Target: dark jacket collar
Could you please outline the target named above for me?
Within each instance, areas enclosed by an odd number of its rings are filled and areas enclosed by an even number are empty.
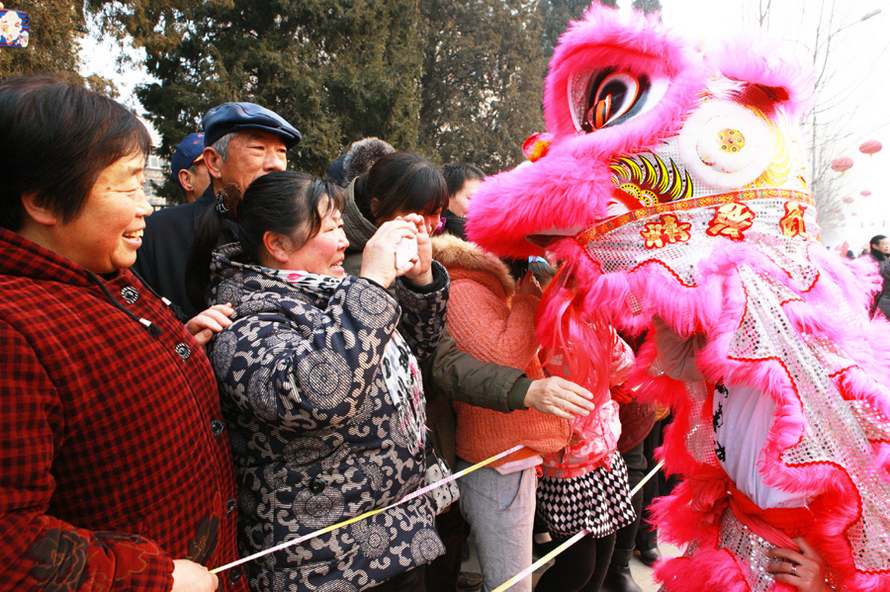
[[[465,225],[466,225],[466,219],[454,213],[450,210],[446,209],[443,215],[445,219],[445,231],[463,240],[467,240]]]
[[[213,188],[213,184],[211,180],[211,182],[207,187],[205,191],[194,203],[197,205],[205,206],[214,203],[216,198]]]
[[[377,226],[372,222],[366,218],[357,205],[354,192],[355,180],[353,180],[345,191],[345,203],[342,215],[346,236],[350,244],[347,250],[348,253],[359,253],[363,251],[366,244],[377,230]]]

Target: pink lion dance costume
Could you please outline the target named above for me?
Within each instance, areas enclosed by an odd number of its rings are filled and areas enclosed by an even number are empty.
[[[597,393],[607,393],[605,370],[613,327],[629,334],[649,333],[634,370],[639,391],[670,402],[676,417],[662,450],[668,469],[685,477],[672,496],[661,499],[656,511],[663,536],[686,547],[686,556],[662,562],[656,571],[666,590],[793,590],[764,571],[773,546],[797,547],[791,537],[802,536],[820,553],[838,590],[890,591],[890,325],[866,318],[868,291],[839,259],[817,243],[816,211],[804,177],[805,159],[797,141],[797,124],[806,103],[808,79],[771,47],[759,47],[752,39],[703,57],[652,20],[594,6],[562,36],[551,62],[545,88],[546,133],[526,143],[526,152],[534,162],[488,179],[471,203],[469,237],[501,255],[523,257],[552,251],[563,263],[539,310],[538,335],[550,356]]]

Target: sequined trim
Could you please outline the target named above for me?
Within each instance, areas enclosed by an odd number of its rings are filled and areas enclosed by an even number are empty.
[[[873,442],[882,442],[890,444],[890,419],[884,416],[882,412],[866,401],[858,400],[848,401],[852,412],[864,430],[867,439]]]
[[[719,547],[728,551],[734,555],[752,592],[767,592],[776,581],[766,570],[771,560],[766,553],[775,546],[753,532],[738,520],[730,510],[726,510],[721,520],[719,540]]]
[[[873,452],[865,430],[853,408],[837,389],[824,362],[842,355],[834,348],[817,340],[806,341],[800,337],[785,314],[781,302],[783,294],[775,290],[773,283],[745,265],[739,270],[746,301],[741,324],[730,345],[728,354],[732,359],[754,362],[770,360],[781,364],[800,403],[800,411],[805,421],[805,427],[798,443],[784,450],[781,460],[787,467],[799,467],[818,464],[832,466],[849,479],[858,495],[860,512],[844,533],[850,544],[855,567],[862,572],[886,572],[890,563],[890,517],[885,510],[890,504],[890,484],[883,480],[871,467]]]
[[[700,381],[686,384],[690,405],[689,411],[690,423],[685,442],[687,449],[696,462],[712,466],[719,466],[716,454],[716,439],[712,421],[705,411],[705,407],[710,394],[705,383]]]
[[[633,211],[580,234],[576,239],[584,246],[589,256],[600,265],[603,273],[632,272],[650,263],[665,267],[683,286],[692,287],[698,285],[698,264],[712,257],[714,249],[727,241],[751,243],[792,279],[796,288],[806,291],[812,288],[819,276],[818,270],[810,261],[807,251],[813,243],[804,234],[789,239],[779,230],[787,198],[805,199],[807,195],[789,190],[758,190],[681,201]],[[817,227],[814,208],[807,208],[804,214],[809,230]],[[736,220],[730,211],[733,204],[742,208],[742,213],[750,212],[750,216]],[[658,208],[673,208],[672,214],[660,215]],[[748,199],[743,205],[737,202],[740,195]],[[689,206],[685,211],[679,206]]]

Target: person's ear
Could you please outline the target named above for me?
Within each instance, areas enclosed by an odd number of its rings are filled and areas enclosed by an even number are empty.
[[[21,199],[22,205],[26,215],[32,219],[37,223],[44,226],[53,226],[61,222],[61,217],[55,212],[49,208],[38,203],[37,195],[32,192],[21,195]]]
[[[369,202],[370,210],[375,219],[378,217],[378,213],[380,209],[380,200],[376,197],[372,197]]]
[[[180,169],[178,173],[178,181],[182,189],[187,192],[193,191],[194,187],[192,183],[192,177],[191,172],[187,169]]]
[[[267,231],[263,233],[262,240],[263,248],[271,259],[282,264],[287,262],[292,249],[291,241],[287,236],[271,231]]]
[[[204,162],[207,167],[209,173],[212,178],[221,178],[222,174],[221,169],[223,165],[223,158],[211,147],[205,147],[203,153]]]

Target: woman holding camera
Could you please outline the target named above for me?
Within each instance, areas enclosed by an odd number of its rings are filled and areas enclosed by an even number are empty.
[[[437,346],[447,300],[448,278],[443,268],[432,261],[427,227],[420,215],[403,215],[383,224],[366,243],[361,267],[356,275],[347,275],[343,267],[347,242],[341,221],[342,198],[333,186],[301,173],[276,171],[252,182],[240,203],[227,203],[218,219],[207,223],[233,230],[238,241],[218,247],[212,255],[210,295],[213,302],[232,302],[236,312],[233,324],[212,342],[211,359],[220,383],[224,409],[230,422],[239,489],[241,553],[252,553],[399,500],[423,486],[425,470],[425,402],[418,361],[427,358]],[[422,567],[443,552],[442,544],[434,529],[434,513],[427,498],[422,496],[387,511],[247,564],[251,586],[258,591],[288,589],[423,590]],[[401,260],[407,243],[411,256]]]

